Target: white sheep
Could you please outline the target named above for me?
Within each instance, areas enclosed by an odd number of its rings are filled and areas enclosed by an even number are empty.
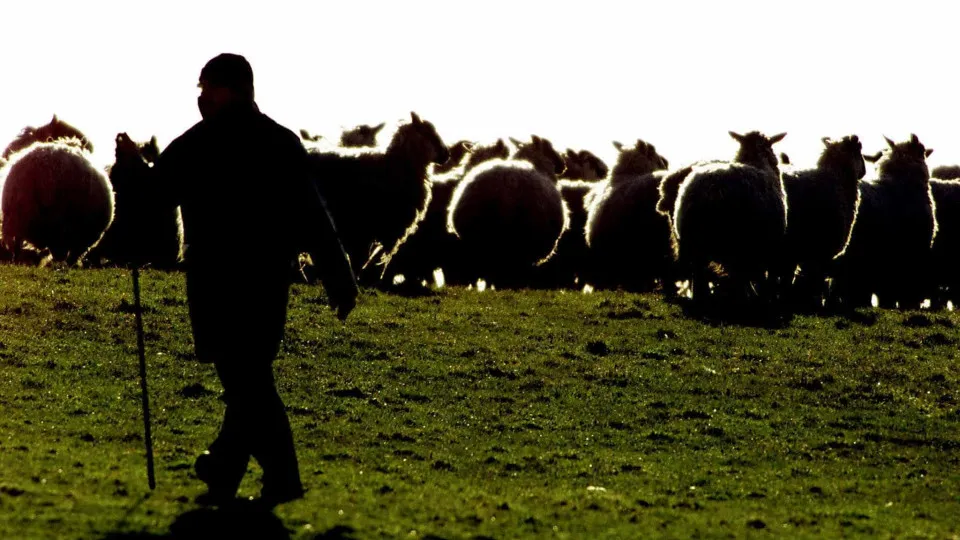
[[[17,253],[25,241],[40,249],[48,249],[55,260],[76,263],[98,242],[113,219],[114,203],[113,193],[108,177],[90,162],[88,153],[78,139],[67,139],[62,141],[36,143],[10,156],[9,165],[2,170],[2,199],[0,203],[2,243],[10,252]]]
[[[694,301],[701,303],[710,295],[709,283],[712,263],[721,266],[731,282],[730,292],[735,297],[749,290],[750,285],[758,286],[761,297],[768,301],[776,299],[776,290],[768,275],[781,259],[787,225],[787,203],[776,156],[771,147],[784,138],[785,134],[768,137],[758,132],[752,132],[742,135],[730,132],[731,136],[741,144],[734,162],[693,167],[679,187],[673,215],[673,233],[676,238],[676,252],[678,265],[693,276],[692,287]]]
[[[463,245],[463,252],[480,277],[496,285],[510,287],[530,284],[534,267],[548,260],[554,252],[559,238],[568,225],[568,216],[563,199],[557,187],[557,175],[564,171],[564,161],[549,141],[533,135],[531,143],[522,143],[510,160],[492,160],[474,168],[457,187],[448,211],[448,230],[457,235]]]

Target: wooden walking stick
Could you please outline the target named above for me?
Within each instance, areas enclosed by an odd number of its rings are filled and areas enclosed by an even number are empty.
[[[132,270],[132,275],[134,295],[134,309],[136,325],[142,403],[145,437],[147,464],[147,472],[149,488],[153,490],[156,486],[152,440],[146,368],[145,349],[139,274],[139,268],[135,265]]]

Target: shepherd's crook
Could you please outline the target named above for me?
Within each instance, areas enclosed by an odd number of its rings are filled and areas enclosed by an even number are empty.
[[[152,442],[151,428],[146,368],[144,335],[142,315],[142,309],[139,278],[139,267],[133,266],[132,273],[134,296],[134,307],[136,326],[142,403],[147,461],[148,484],[151,490],[155,489],[156,484],[154,468],[154,460]]]

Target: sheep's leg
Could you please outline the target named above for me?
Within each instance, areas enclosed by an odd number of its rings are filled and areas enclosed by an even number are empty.
[[[826,292],[825,273],[820,266],[814,263],[806,263],[795,278],[794,284],[790,291],[790,303],[796,309],[807,311],[815,311],[821,309]]]
[[[709,299],[711,293],[709,288],[710,276],[709,268],[705,265],[697,265],[693,272],[693,276],[690,285],[691,294],[694,302],[700,304],[705,304]]]

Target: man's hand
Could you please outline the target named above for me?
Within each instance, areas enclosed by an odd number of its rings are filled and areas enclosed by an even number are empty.
[[[356,305],[356,297],[351,295],[346,298],[335,300],[331,298],[330,301],[330,308],[336,310],[336,317],[341,321],[345,321],[350,313]]]

